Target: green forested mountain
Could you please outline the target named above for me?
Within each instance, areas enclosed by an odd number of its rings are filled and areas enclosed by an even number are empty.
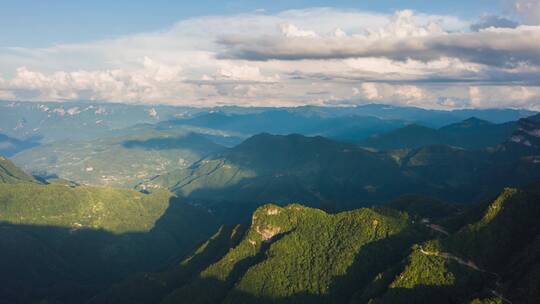
[[[5,158],[0,158],[0,245],[1,301],[11,303],[426,303],[537,303],[539,298],[539,185],[523,186],[540,178],[540,118],[536,116],[516,121],[513,132],[500,144],[488,148],[466,147],[446,142],[396,150],[375,150],[318,136],[258,134],[229,149],[208,140],[216,129],[168,125],[140,125],[115,131],[114,135],[88,141],[45,144],[16,155],[16,161],[58,170],[46,173],[88,184],[137,185],[136,190],[81,185],[72,181],[35,178],[19,169]],[[472,141],[479,136],[474,130],[492,129],[495,125],[478,120],[470,120],[436,130]],[[479,146],[502,135],[496,132]]]
[[[537,218],[540,214],[540,200],[537,183],[524,190],[506,189],[485,209],[483,216],[479,220],[465,226],[455,233],[443,238],[429,241],[414,247],[407,261],[400,266],[401,271],[390,274],[384,274],[378,281],[385,282],[386,290],[381,292],[374,303],[407,303],[414,302],[465,303],[472,298],[485,299],[491,298],[495,303],[536,303],[540,298],[540,265],[538,261],[540,254],[538,247],[540,228]]]
[[[292,201],[305,202],[311,206],[320,207],[329,210],[341,210],[366,206],[373,202],[389,200],[405,194],[414,193],[426,195],[449,201],[466,203],[490,198],[504,186],[520,186],[540,178],[540,149],[526,143],[534,139],[516,143],[516,137],[525,132],[530,138],[539,127],[540,123],[533,118],[519,120],[515,131],[501,144],[493,148],[471,150],[449,145],[429,145],[418,148],[387,151],[371,151],[352,144],[339,142],[321,137],[307,137],[297,134],[284,136],[263,133],[250,138],[239,145],[199,161],[187,168],[171,171],[139,185],[140,189],[166,188],[185,198],[193,204],[203,204],[225,220],[235,222],[241,217],[247,218],[256,207],[269,201],[283,204]]]
[[[210,236],[217,227],[214,218],[206,212],[177,200],[164,190],[147,195],[135,191],[100,187],[77,186],[53,183],[49,184],[38,183],[2,159],[2,170],[18,180],[0,184],[0,270],[2,281],[0,292],[5,303],[32,303],[44,300],[54,303],[80,303],[109,284],[136,272],[156,270],[183,256],[194,248],[196,244]]]
[[[389,197],[403,187],[412,186],[410,181],[399,172],[399,165],[388,155],[371,152],[351,144],[337,142],[320,137],[307,137],[299,135],[278,136],[267,134],[260,134],[245,141],[241,144],[216,155],[202,160],[187,169],[176,170],[138,186],[143,189],[168,188],[194,203],[200,203],[210,207],[216,212],[226,218],[232,217],[233,223],[239,219],[235,216],[240,214],[246,218],[257,206],[269,201],[284,203],[291,201],[311,202],[314,206],[321,206],[328,202],[340,203],[340,209],[349,204],[357,203],[359,198],[368,199]]]
[[[374,135],[367,139],[361,142],[361,145],[378,149],[406,149],[417,148],[429,145],[449,145],[469,149],[478,149],[496,146],[502,143],[508,139],[516,129],[516,123],[511,122],[500,124],[494,124],[487,121],[475,118],[471,118],[461,122],[452,124],[436,129],[413,124],[402,128],[385,133]]]
[[[537,219],[540,214],[540,193],[536,184],[522,190],[506,188],[491,204],[481,204],[475,208],[449,212],[446,216],[422,217],[432,202],[436,213],[444,203],[425,200],[420,203],[423,212],[402,213],[389,208],[361,209],[333,214],[295,204],[284,207],[266,205],[257,209],[247,230],[240,227],[223,228],[189,258],[164,272],[144,275],[128,280],[96,298],[93,303],[129,303],[133,299],[139,299],[139,303],[507,303],[535,303],[540,297],[540,277],[538,241],[540,226]],[[407,197],[388,206],[414,206],[419,198]],[[448,229],[445,225],[451,217],[463,218],[462,228]]]
[[[163,131],[156,131],[152,126],[142,125],[115,132],[123,134],[87,141],[66,141],[47,144],[21,152],[14,157],[14,161],[24,169],[41,176],[56,176],[85,184],[127,187],[132,187],[142,181],[178,168],[184,168],[203,157],[221,150],[221,146],[216,144],[200,135],[185,130]]]

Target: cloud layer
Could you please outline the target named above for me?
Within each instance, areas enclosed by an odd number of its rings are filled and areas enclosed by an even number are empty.
[[[107,40],[76,44],[55,45],[44,49],[0,48],[0,99],[39,100],[97,100],[139,103],[161,103],[203,106],[226,105],[289,106],[309,104],[350,104],[374,102],[411,105],[433,108],[489,107],[521,107],[540,110],[540,25],[538,1],[517,0],[511,3],[512,10],[522,19],[523,24],[502,16],[485,15],[476,20],[464,20],[454,16],[429,15],[407,10],[390,14],[322,8],[287,11],[276,14],[252,13],[230,16],[210,16],[184,20],[163,31],[137,34]]]

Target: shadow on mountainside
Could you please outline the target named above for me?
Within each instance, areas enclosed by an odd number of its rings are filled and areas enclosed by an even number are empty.
[[[200,135],[190,133],[183,136],[169,137],[159,137],[142,140],[127,140],[120,143],[124,148],[133,149],[158,150],[164,150],[181,149],[192,150],[196,152],[203,152],[212,153],[217,152],[223,149],[223,147]]]
[[[147,232],[134,232],[119,234],[79,226],[67,227],[12,224],[4,222],[0,223],[0,272],[2,276],[2,283],[0,287],[0,303],[32,303],[44,300],[53,303],[81,303],[110,285],[138,272],[145,272],[162,270],[193,251],[200,242],[206,240],[217,228],[217,224],[211,216],[172,197],[167,210],[155,223],[153,228]]]
[[[174,185],[171,189],[191,203],[204,205],[226,222],[233,223],[247,220],[255,208],[267,202],[282,204],[293,202],[309,203],[308,206],[313,207],[333,206],[336,211],[347,210],[374,205],[380,202],[390,201],[411,193],[431,197],[453,203],[467,203],[490,200],[504,187],[521,187],[540,178],[540,162],[534,162],[528,159],[515,159],[507,162],[501,162],[496,166],[476,166],[470,162],[449,162],[426,165],[418,165],[401,168],[402,172],[390,171],[390,175],[380,173],[376,168],[358,167],[351,166],[348,170],[334,172],[320,168],[311,172],[307,169],[298,170],[291,172],[277,172],[270,174],[255,169],[255,177],[245,177],[234,182],[218,183],[214,180],[222,179],[227,180],[235,178],[226,175],[227,170],[213,170],[210,174],[197,176],[187,174],[189,185],[177,189]],[[243,210],[241,215],[236,214],[237,210]]]

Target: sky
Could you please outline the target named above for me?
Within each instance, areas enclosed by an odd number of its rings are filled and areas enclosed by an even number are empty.
[[[62,1],[0,0],[0,100],[50,101],[90,100],[114,102],[205,106],[228,105],[257,106],[281,106],[316,105],[339,106],[373,103],[381,103],[443,109],[466,108],[525,108],[540,111],[540,0],[410,1],[391,0],[321,1],[316,0],[230,1],[203,0],[195,1]]]

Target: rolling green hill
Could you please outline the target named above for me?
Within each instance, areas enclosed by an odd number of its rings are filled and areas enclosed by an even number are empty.
[[[10,303],[31,303],[43,300],[62,303],[79,303],[110,284],[136,272],[157,270],[184,256],[215,231],[217,224],[213,217],[205,211],[181,202],[166,191],[145,194],[131,190],[57,183],[45,184],[36,182],[8,162],[2,159],[2,169],[8,168],[10,177],[17,176],[16,182],[0,183],[0,272],[3,276],[0,291],[3,301]]]
[[[224,227],[189,258],[164,272],[141,275],[123,283],[95,298],[92,304],[105,303],[129,303],[136,298],[141,303],[401,303],[534,303],[540,298],[540,277],[538,241],[540,226],[537,219],[540,214],[540,194],[537,184],[523,190],[506,189],[490,204],[478,204],[484,214],[469,211],[451,212],[451,216],[459,216],[467,219],[461,228],[447,233],[443,217],[436,211],[438,218],[425,218],[421,221],[414,216],[387,208],[360,209],[333,214],[295,204],[282,207],[270,204],[257,209],[248,228]],[[407,197],[388,206],[413,206],[419,198]],[[429,209],[430,200],[423,200],[420,204],[425,212]],[[438,211],[444,203],[432,201]]]

